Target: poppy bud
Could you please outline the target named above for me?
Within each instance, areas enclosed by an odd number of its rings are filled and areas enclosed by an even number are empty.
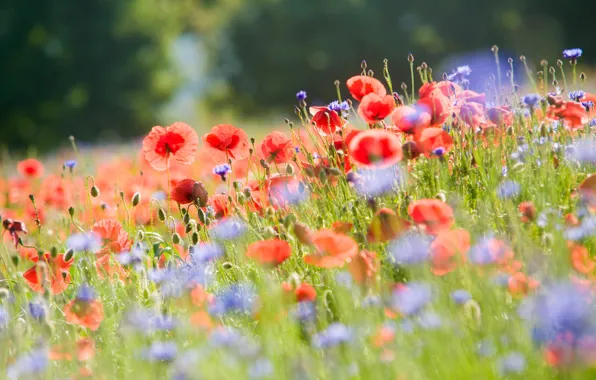
[[[137,240],[141,241],[143,240],[145,236],[144,231],[140,230],[139,230],[137,234]]]
[[[161,208],[159,208],[158,213],[158,219],[163,222],[165,221],[166,217],[165,211]]]
[[[194,232],[191,237],[192,243],[194,245],[198,244],[199,241],[199,237],[198,233]]]
[[[68,212],[71,218],[74,216],[75,210],[72,206],[68,208]]]
[[[7,299],[10,294],[8,289],[4,288],[0,288],[0,299]]]
[[[339,176],[341,175],[341,171],[337,168],[334,167],[330,168],[329,169],[329,174],[335,176]]]
[[[144,300],[145,298],[146,300],[149,299],[149,293],[148,289],[145,288],[143,291]]]
[[[140,202],[141,198],[141,196],[139,192],[135,192],[132,198],[132,205],[133,207],[137,206]]]
[[[11,258],[13,262],[14,265],[18,265],[19,263],[19,256],[15,255],[13,256],[11,256]]]
[[[243,193],[238,193],[237,196],[237,200],[238,204],[243,205],[244,205],[245,201],[245,197]]]
[[[445,194],[440,192],[436,194],[435,198],[441,200],[442,202],[446,202],[446,198]]]
[[[193,230],[193,225],[189,223],[190,224],[187,224],[185,228],[185,232],[188,234],[189,233]]]
[[[29,194],[29,199],[32,201],[30,202],[35,202],[34,195],[33,194]]]
[[[91,196],[94,197],[98,197],[100,193],[98,188],[96,186],[92,186],[92,187],[90,191]]]
[[[204,211],[202,210],[204,209],[198,209],[198,215],[199,221],[203,224],[205,224],[207,219]]]
[[[293,166],[288,163],[287,165],[286,163],[286,174],[291,175],[294,173],[294,169]]]
[[[184,224],[188,224],[190,221],[190,213],[189,215],[188,213],[184,215],[183,220]]]
[[[265,169],[269,169],[269,166],[264,159],[261,159],[260,161],[260,165]]]
[[[193,186],[192,192],[193,198],[197,200],[199,207],[203,207],[207,204],[208,198],[208,193],[204,186],[201,182],[196,182]]]
[[[409,53],[407,58],[408,62],[412,63],[413,61],[414,63],[414,56],[410,53]]]
[[[65,254],[64,256],[64,260],[67,261],[71,260],[72,259],[74,255],[74,251],[73,249],[69,249]]]
[[[586,74],[583,72],[581,72],[580,75],[580,80],[585,81],[586,79]]]
[[[187,214],[188,212],[188,210],[184,208],[181,208],[180,210],[183,216]]]
[[[174,233],[172,236],[172,240],[174,244],[179,244],[181,240],[181,238],[179,234],[178,233]]]
[[[234,266],[229,262],[224,262],[222,265],[223,268],[227,270],[228,269],[230,269]]]
[[[299,241],[303,244],[308,245],[313,245],[311,237],[312,233],[308,227],[308,226],[302,223],[298,222],[294,224],[294,233]]]
[[[161,253],[162,249],[161,251],[160,244],[162,244],[158,242],[158,243],[153,244],[153,251],[155,256],[158,257]]]
[[[327,182],[327,175],[324,170],[321,170],[319,173],[319,180],[322,182],[320,183],[326,184]]]
[[[55,256],[56,258],[58,253],[56,247],[52,247],[50,250],[51,257],[55,258]]]

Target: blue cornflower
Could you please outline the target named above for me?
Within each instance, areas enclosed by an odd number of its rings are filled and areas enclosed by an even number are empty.
[[[218,329],[212,332],[209,338],[209,345],[214,348],[226,348],[235,350],[236,353],[244,357],[254,357],[261,350],[258,344],[247,336],[245,336],[235,329],[230,327],[223,327],[225,328]]]
[[[302,90],[296,94],[297,101],[303,101],[307,98],[307,94],[306,91]]]
[[[9,317],[7,310],[1,305],[0,306],[0,329],[8,325]]]
[[[505,181],[497,187],[497,196],[501,199],[508,199],[513,198],[519,195],[521,190],[521,186],[517,182],[513,181]]]
[[[19,378],[28,375],[38,374],[44,371],[48,364],[48,354],[46,350],[42,349],[37,349],[21,356],[11,365],[7,369],[7,378]]]
[[[591,216],[583,219],[580,225],[578,226],[571,227],[565,230],[563,234],[567,240],[578,241],[587,238],[596,234],[596,218]]]
[[[465,66],[460,66],[456,68],[452,74],[448,75],[447,79],[450,81],[453,81],[458,83],[463,84],[467,83],[468,81],[467,77],[471,74],[472,71],[468,65],[463,65]]]
[[[394,290],[392,298],[392,307],[407,316],[419,313],[432,299],[432,289],[430,285],[425,283],[412,282],[407,284],[405,287]]]
[[[288,205],[296,205],[306,201],[309,197],[310,193],[307,187],[302,182],[296,181],[287,181],[275,185],[271,187],[270,191],[271,197],[273,202],[277,204]]]
[[[391,255],[397,264],[405,265],[420,264],[426,262],[429,258],[429,253],[431,241],[429,236],[416,233],[406,233],[398,239],[394,241],[388,246],[387,250]]]
[[[498,369],[501,376],[504,376],[511,373],[521,373],[525,371],[526,367],[526,359],[521,353],[517,352],[512,352],[498,359]]]
[[[464,304],[471,300],[472,298],[471,294],[467,291],[463,289],[459,289],[454,291],[450,293],[450,295],[453,301],[458,304]]]
[[[562,55],[563,53],[563,58],[575,60],[582,56],[583,52],[584,51],[580,48],[573,48],[571,49],[567,49],[563,50]]]
[[[171,316],[159,314],[147,309],[136,308],[124,314],[124,325],[138,331],[148,334],[158,331],[171,331],[175,329],[178,324],[178,320],[177,320]]]
[[[100,236],[93,232],[89,233],[79,233],[71,235],[67,240],[66,244],[68,248],[76,252],[81,252],[86,251],[93,252],[98,251],[101,247],[101,240]]]
[[[212,315],[221,316],[231,312],[248,313],[252,311],[254,302],[256,297],[254,290],[251,285],[245,284],[234,284],[225,289],[218,294],[209,309],[209,311]]]
[[[471,248],[468,253],[468,258],[473,264],[480,265],[484,265],[491,264],[505,257],[509,249],[508,245],[504,243],[496,243],[494,237],[490,235],[484,237]]]
[[[588,111],[594,108],[594,102],[592,101],[583,101],[585,102],[581,102],[582,106]]]
[[[29,302],[28,307],[29,311],[29,315],[34,319],[38,321],[41,321],[45,319],[47,312],[47,308],[43,301],[39,301],[41,302]]]
[[[525,95],[522,99],[522,103],[528,107],[530,108],[534,108],[539,103],[541,99],[540,95],[536,94],[527,94],[529,95]]]
[[[161,342],[153,342],[148,348],[144,349],[141,356],[146,360],[152,362],[169,362],[173,361],[176,357],[178,351],[176,343],[172,342]]]
[[[189,252],[190,258],[193,264],[199,265],[208,263],[213,261],[223,256],[224,251],[220,245],[213,243],[200,243],[196,245],[189,248]]]
[[[146,256],[145,250],[140,244],[136,244],[130,252],[124,252],[116,256],[117,261],[124,266],[132,266],[133,268],[138,270],[142,265]]]
[[[345,111],[349,111],[350,107],[347,101],[344,101],[340,103],[339,101],[334,101],[328,105],[328,109],[332,111],[338,112]]]
[[[316,307],[314,302],[301,302],[297,303],[296,307],[293,314],[298,321],[303,323],[315,321],[316,317]]]
[[[438,147],[434,149],[433,148],[432,153],[431,151],[432,155],[439,157],[441,157],[445,154],[446,150],[444,147]]]
[[[86,284],[82,284],[79,288],[77,292],[76,299],[79,302],[83,302],[88,303],[94,301],[96,298],[96,294],[94,289],[90,286]]]
[[[569,159],[577,161],[580,163],[595,164],[596,162],[596,140],[592,138],[585,138],[577,141],[572,145],[568,147],[566,154]]]
[[[576,91],[572,91],[568,93],[568,97],[572,100],[577,102],[585,96],[585,92],[582,90],[578,90]]]
[[[477,344],[476,351],[477,354],[482,357],[488,357],[492,356],[496,354],[496,348],[494,344],[491,340],[482,340]]]
[[[212,226],[209,230],[212,235],[216,238],[223,240],[231,240],[239,237],[245,232],[247,228],[245,223],[240,219],[235,217],[231,217],[221,220]]]
[[[591,127],[595,127],[596,125],[596,118],[592,119],[591,119],[588,124]]]
[[[222,181],[226,181],[226,177],[227,175],[231,170],[231,169],[230,165],[226,164],[221,164],[223,165],[218,165],[214,167],[213,172],[215,174],[220,176],[222,180]]]
[[[75,160],[68,160],[64,162],[63,167],[69,169],[69,170],[71,173],[76,166],[77,164],[77,161]]]
[[[377,197],[386,194],[394,193],[403,187],[406,182],[406,171],[396,164],[391,166],[382,168],[369,168],[360,170],[347,180],[351,180],[357,193],[368,198],[369,197]]]
[[[270,360],[266,358],[258,358],[249,366],[248,372],[249,378],[254,379],[258,379],[262,378],[267,377],[273,374],[274,368]]]
[[[327,327],[327,329],[321,332],[314,335],[312,340],[313,346],[320,349],[333,347],[338,345],[342,343],[346,343],[351,340],[353,335],[352,330],[343,324],[339,323],[333,323]]]
[[[429,311],[421,313],[418,319],[418,323],[423,329],[428,330],[433,330],[441,327],[443,324],[441,317],[436,313]]]

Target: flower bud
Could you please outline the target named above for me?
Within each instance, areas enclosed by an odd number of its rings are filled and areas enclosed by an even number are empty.
[[[74,251],[73,249],[69,249],[65,254],[64,256],[64,260],[67,261],[71,260],[72,259],[74,255]]]
[[[159,208],[158,213],[158,217],[160,221],[164,222],[166,218],[166,216],[165,211],[161,208]]]
[[[178,233],[174,233],[172,236],[172,240],[174,244],[180,244],[181,238],[179,234]]]
[[[201,182],[195,182],[193,186],[192,194],[193,198],[197,200],[199,207],[203,207],[207,204],[208,198],[208,193],[204,186]]]
[[[194,245],[198,244],[199,240],[199,236],[197,232],[194,232],[191,237],[192,243]]]
[[[139,192],[135,192],[132,198],[132,205],[133,207],[137,206],[140,202],[141,198],[141,196]]]
[[[90,191],[91,196],[94,197],[98,197],[100,193],[99,189],[95,186],[92,186],[92,187]]]

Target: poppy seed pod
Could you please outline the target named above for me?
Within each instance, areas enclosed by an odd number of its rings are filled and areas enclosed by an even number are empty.
[[[10,294],[9,290],[5,288],[0,288],[0,299],[7,299]]]
[[[172,236],[172,240],[174,244],[179,244],[181,240],[181,238],[179,234],[178,233],[174,233]]]
[[[193,184],[192,193],[193,197],[196,199],[200,207],[204,207],[207,203],[208,199],[208,193],[204,186],[201,182],[196,182]]]
[[[161,208],[158,211],[158,219],[163,222],[165,221],[166,217],[165,211]]]
[[[132,206],[135,207],[140,203],[141,197],[141,196],[139,192],[135,192],[132,198]]]
[[[64,260],[66,261],[70,261],[74,255],[74,251],[73,249],[69,249],[65,254],[64,256]]]
[[[99,189],[95,186],[92,186],[92,187],[90,191],[91,196],[94,197],[98,197],[100,193]]]
[[[191,237],[191,238],[193,245],[194,245],[198,244],[199,240],[199,236],[198,233],[194,232]]]
[[[74,216],[74,212],[75,212],[74,208],[72,206],[68,208],[68,212],[71,218]]]

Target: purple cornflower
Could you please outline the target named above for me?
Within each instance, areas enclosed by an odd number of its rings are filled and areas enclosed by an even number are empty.
[[[393,241],[388,247],[387,250],[391,255],[397,264],[405,265],[420,264],[426,262],[429,258],[429,253],[431,241],[429,236],[415,233],[406,233],[397,240]]]
[[[585,96],[585,92],[582,90],[578,90],[576,91],[572,91],[568,93],[568,97],[572,100],[578,102]]]
[[[444,147],[438,147],[431,151],[433,156],[441,157],[445,154],[446,150]]]
[[[221,177],[222,181],[226,182],[226,178],[227,174],[231,171],[231,169],[230,165],[226,164],[221,164],[223,165],[218,165],[214,167],[213,172],[215,174]]]
[[[86,284],[82,284],[79,288],[77,292],[76,299],[77,302],[81,302],[88,303],[92,302],[96,299],[96,295],[94,289],[90,286]]]
[[[239,237],[245,232],[247,228],[245,223],[241,219],[234,217],[230,217],[221,220],[215,224],[211,226],[209,230],[210,234],[214,237],[223,240],[231,240]]]
[[[274,368],[270,360],[266,358],[258,358],[249,366],[248,372],[249,378],[254,379],[258,379],[268,377],[273,374]]]
[[[238,355],[245,357],[254,357],[261,350],[258,344],[247,336],[245,336],[235,329],[230,327],[223,327],[225,328],[218,329],[212,332],[209,338],[209,345],[214,348],[226,348],[235,350]]]
[[[458,304],[461,305],[466,303],[472,299],[472,297],[469,292],[463,289],[459,289],[454,291],[450,293],[450,295],[453,301]]]
[[[68,248],[76,252],[81,252],[85,251],[94,252],[98,251],[101,247],[101,240],[100,236],[93,232],[87,234],[85,233],[79,233],[71,235],[67,240],[66,244]]]
[[[407,316],[419,313],[432,299],[432,289],[430,285],[425,283],[412,282],[407,284],[403,287],[397,289],[393,292],[392,303],[393,308],[399,311],[403,314]]]
[[[521,190],[521,186],[517,182],[513,181],[505,181],[497,187],[497,196],[501,199],[508,199],[513,198],[519,195]]]
[[[158,342],[153,343],[147,348],[143,351],[141,356],[146,360],[152,362],[169,362],[173,361],[176,357],[178,351],[176,343],[172,342]]]
[[[224,251],[220,245],[213,243],[200,243],[196,245],[189,248],[189,255],[192,263],[198,265],[202,265],[213,261],[223,256]]]
[[[75,160],[68,160],[64,162],[63,167],[69,169],[69,170],[72,174],[74,168],[76,167],[77,163],[77,161]]]
[[[8,313],[5,308],[1,305],[0,306],[0,329],[8,325],[9,317]]]
[[[334,101],[328,105],[328,109],[332,111],[338,112],[338,113],[342,111],[349,111],[350,107],[347,101],[340,102],[338,101]]]
[[[47,308],[43,301],[39,301],[41,302],[29,302],[28,306],[29,312],[29,314],[34,320],[41,321],[45,319],[47,312]]]
[[[256,297],[253,287],[248,284],[234,284],[225,289],[218,294],[209,309],[209,311],[212,315],[221,316],[232,312],[249,313],[252,311],[254,302]]]
[[[441,317],[437,314],[431,311],[425,311],[427,312],[422,312],[418,318],[418,322],[419,326],[426,330],[432,330],[440,328],[443,324]]]
[[[327,329],[321,332],[314,335],[312,340],[313,346],[320,349],[333,347],[338,345],[342,343],[346,343],[351,340],[353,335],[352,330],[343,324],[339,323],[333,323],[327,327]]]
[[[301,302],[297,303],[296,307],[293,314],[298,321],[303,323],[315,321],[316,317],[316,307],[314,302]]]
[[[498,359],[498,370],[501,376],[504,376],[513,373],[521,373],[525,371],[526,367],[526,359],[521,353],[517,352],[512,352]]]
[[[529,95],[525,95],[522,99],[522,103],[528,107],[531,108],[535,108],[538,103],[539,103],[541,99],[540,95],[536,94],[527,94]]]
[[[352,182],[357,193],[368,198],[371,197],[377,197],[386,194],[394,193],[403,187],[406,182],[406,171],[396,164],[385,168],[371,168],[359,170],[357,174],[351,177]]]
[[[11,365],[7,369],[6,373],[8,378],[20,378],[29,375],[38,374],[44,371],[48,364],[48,354],[46,350],[42,349],[37,349],[21,356]]]
[[[488,357],[492,356],[496,354],[496,349],[494,343],[490,340],[482,340],[477,344],[476,351],[477,354],[482,357]]]
[[[582,139],[577,141],[572,145],[568,147],[566,154],[568,158],[582,163],[595,164],[596,162],[596,140],[592,138],[588,138],[586,139]]]
[[[463,65],[465,66],[460,66],[456,68],[452,74],[448,75],[447,80],[452,81],[462,84],[468,83],[468,79],[467,78],[471,73],[472,71],[468,65]]]
[[[566,49],[562,51],[563,58],[575,60],[582,56],[583,52],[584,51],[580,48],[574,48],[570,49]]]
[[[178,324],[177,320],[171,316],[159,314],[147,309],[135,308],[125,314],[123,322],[125,326],[146,334],[150,334],[157,331],[171,331],[175,329]]]
[[[302,90],[296,94],[297,101],[303,101],[307,98],[307,94],[306,91]]]
[[[588,111],[594,108],[594,102],[592,101],[583,101],[585,102],[581,102],[582,106]]]
[[[146,256],[146,252],[140,244],[135,244],[135,245],[130,252],[124,252],[116,256],[117,261],[124,266],[131,266],[138,271],[142,265]]]

